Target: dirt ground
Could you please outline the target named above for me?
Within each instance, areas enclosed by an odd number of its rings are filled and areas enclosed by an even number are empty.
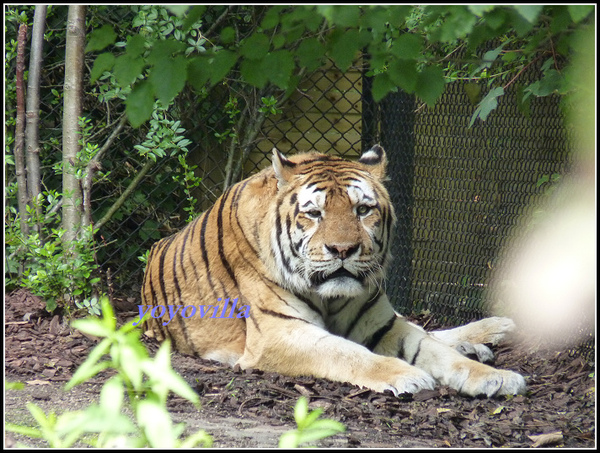
[[[526,395],[509,398],[466,398],[446,387],[397,398],[389,394],[380,394],[353,386],[309,377],[294,378],[252,370],[240,371],[212,362],[177,353],[173,354],[172,365],[200,395],[202,406],[199,411],[183,399],[173,396],[168,403],[175,422],[186,422],[188,434],[203,429],[213,436],[215,447],[275,448],[282,432],[295,428],[292,408],[300,395],[308,396],[311,408],[323,407],[325,417],[341,421],[347,428],[346,432],[316,443],[320,447],[350,448],[513,447],[543,447],[596,448],[595,363],[558,351],[544,351],[513,341],[497,347],[495,366],[520,372],[526,377],[528,388]],[[100,389],[107,376],[100,375],[66,393],[61,389],[94,346],[96,341],[70,329],[60,315],[50,316],[43,310],[44,302],[22,289],[5,296],[5,381],[26,383],[25,390],[5,390],[5,422],[33,425],[32,418],[24,405],[31,400],[48,412],[80,409],[97,400]],[[15,446],[17,442],[39,447],[45,446],[44,442],[5,432],[5,446]],[[150,339],[148,343],[151,352],[157,348]]]

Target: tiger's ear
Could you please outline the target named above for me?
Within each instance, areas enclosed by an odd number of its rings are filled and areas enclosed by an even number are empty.
[[[372,146],[369,150],[364,152],[361,156],[358,161],[359,162],[367,166],[371,174],[372,174],[380,180],[386,179],[387,160],[386,153],[382,146],[377,144]]]
[[[284,186],[290,181],[293,175],[293,170],[296,165],[295,163],[288,159],[275,148],[272,149],[273,154],[272,165],[276,176],[278,180],[278,188],[282,188]]]

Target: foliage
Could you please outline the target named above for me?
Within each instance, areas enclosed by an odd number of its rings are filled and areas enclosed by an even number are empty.
[[[96,447],[107,448],[113,447],[128,448],[152,447],[157,448],[190,448],[198,444],[208,447],[212,446],[212,438],[202,430],[184,439],[179,439],[184,429],[184,424],[174,425],[166,407],[167,395],[172,391],[197,406],[199,402],[198,396],[179,375],[175,373],[170,364],[170,342],[163,343],[152,360],[139,339],[140,331],[129,322],[117,330],[115,317],[107,297],[100,300],[102,307],[103,318],[90,318],[74,321],[73,326],[85,333],[103,338],[66,384],[66,390],[84,382],[103,370],[111,368],[117,372],[101,388],[99,403],[78,411],[66,412],[58,416],[53,412],[47,415],[33,403],[28,403],[27,407],[36,420],[38,427],[27,427],[6,423],[6,430],[47,440],[52,448],[70,448],[76,441],[87,442]],[[122,412],[124,391],[128,397],[134,421]],[[109,354],[110,360],[100,361],[104,354]]]
[[[69,309],[69,302],[74,300],[78,303],[90,296],[95,285],[99,282],[99,278],[92,278],[92,274],[97,268],[95,261],[92,228],[87,228],[70,249],[75,255],[66,252],[62,239],[65,230],[59,227],[61,219],[56,209],[60,196],[54,192],[44,192],[42,197],[27,207],[29,215],[28,223],[32,232],[37,224],[42,226],[42,231],[24,235],[20,229],[19,214],[14,206],[9,206],[7,211],[5,235],[7,257],[6,262],[6,283],[8,287],[18,285],[27,288],[46,301],[46,308],[50,313],[58,306],[63,306]],[[20,277],[18,270],[22,262],[28,264]],[[7,192],[12,193],[15,185],[10,185]],[[43,206],[43,210],[37,211],[36,205]]]
[[[355,6],[289,6],[278,5],[267,8],[257,28],[242,40],[236,40],[237,30],[231,26],[223,28],[218,39],[202,40],[202,50],[194,54],[181,42],[169,36],[172,29],[163,30],[158,38],[143,32],[130,37],[125,54],[115,59],[109,51],[101,54],[94,64],[94,73],[110,69],[120,71],[122,61],[127,61],[127,73],[118,80],[122,86],[133,86],[131,95],[127,98],[128,113],[131,124],[137,127],[151,117],[153,99],[172,100],[187,83],[199,91],[219,83],[233,71],[239,70],[242,80],[260,89],[270,83],[282,90],[294,90],[299,81],[298,74],[321,66],[328,57],[343,71],[347,70],[364,48],[367,52],[373,81],[373,97],[379,101],[389,92],[400,88],[409,93],[414,93],[431,107],[442,93],[446,82],[463,78],[494,87],[483,100],[476,99],[479,105],[473,119],[485,119],[497,104],[497,98],[516,81],[526,67],[544,59],[542,77],[527,88],[522,101],[526,103],[529,96],[541,96],[556,92],[563,94],[570,90],[559,68],[571,52],[573,31],[593,15],[593,5],[548,6],[536,5],[505,5]],[[206,6],[177,7],[171,10],[181,22],[181,33],[201,32],[194,26],[202,21]],[[90,40],[91,50],[103,50],[110,45],[114,32],[109,26],[94,31]],[[500,40],[500,46],[478,57],[477,50],[483,43]],[[459,65],[449,57],[459,50],[465,54],[465,63]]]
[[[159,159],[168,155],[187,154],[187,146],[192,142],[184,137],[185,129],[181,127],[181,121],[170,120],[168,117],[167,109],[159,105],[153,106],[152,117],[150,121],[150,128],[146,135],[146,140],[141,144],[135,145],[134,148],[139,152],[140,156],[150,158],[155,162]]]
[[[86,85],[85,105],[93,105],[79,121],[81,150],[72,164],[81,183],[89,183],[93,188],[93,222],[107,223],[105,217],[109,209],[118,205],[113,221],[123,221],[137,209],[155,210],[155,201],[133,186],[136,169],[129,162],[149,161],[158,162],[169,157],[187,157],[190,141],[172,104],[164,106],[157,101],[153,103],[153,115],[150,127],[120,135],[115,146],[110,147],[111,156],[98,158],[103,146],[102,140],[107,138],[114,130],[117,123],[111,116],[124,109],[123,101],[132,90],[128,87],[123,89],[116,84],[116,76],[111,73],[102,73],[102,82],[90,87]],[[55,126],[62,119],[61,76],[65,56],[56,50],[64,46],[66,7],[49,7],[47,24],[42,93],[42,121],[40,131],[40,157],[42,165],[42,184],[48,193],[54,193],[54,204],[49,204],[45,198],[39,202],[46,212],[56,209],[53,217],[42,216],[44,232],[37,237],[26,238],[13,228],[11,235],[12,242],[21,244],[20,248],[11,248],[8,278],[10,285],[22,283],[17,275],[20,269],[33,269],[29,274],[36,282],[27,282],[28,287],[45,299],[50,292],[57,293],[56,297],[50,296],[48,309],[63,301],[72,300],[76,306],[95,311],[90,304],[89,291],[66,298],[62,294],[68,294],[72,285],[59,289],[60,283],[68,280],[59,276],[50,283],[43,284],[44,268],[52,269],[52,276],[58,272],[69,273],[69,268],[60,267],[63,248],[59,243],[59,231],[62,191],[62,162],[60,128]],[[167,166],[165,173],[154,176],[160,182],[155,198],[170,201],[169,211],[189,211],[191,216],[197,212],[195,198],[191,192],[201,183],[194,173],[195,166],[187,164],[175,170]],[[5,54],[5,67],[7,75],[6,96],[7,129],[6,156],[8,183],[12,185],[14,162],[12,152],[15,104],[14,65],[15,40],[10,38]],[[94,262],[91,251],[99,252],[99,262],[103,262],[108,252],[97,245],[118,242],[116,249],[133,256],[140,252],[136,241],[127,241],[127,236],[116,238],[111,235],[112,229],[99,232],[96,228],[93,240],[81,241],[81,247],[90,259],[90,266],[83,265],[81,274],[87,274]],[[13,37],[19,22],[30,24],[33,14],[33,6],[11,6],[7,12],[7,37]],[[98,21],[111,21],[110,16],[114,12],[103,7],[90,7],[88,11],[88,25],[93,28],[102,28]],[[156,227],[157,223],[153,220],[139,230],[140,240],[160,238]],[[16,193],[11,190],[7,192],[7,210],[16,215]],[[36,250],[46,256],[38,260],[34,253],[25,254],[24,241],[30,251]],[[122,12],[129,12],[132,7],[126,7],[115,13],[119,18],[127,17]],[[102,200],[113,197],[105,208],[100,208]],[[49,255],[54,257],[51,266],[46,266]],[[128,199],[118,199],[124,193],[130,194]],[[92,173],[87,170],[90,163],[94,165]],[[140,22],[139,16],[133,16],[136,23]],[[80,276],[76,271],[74,279],[78,281]],[[186,201],[185,208],[177,206]],[[124,164],[123,158],[131,160]]]
[[[321,408],[308,412],[308,402],[306,398],[302,396],[297,402],[294,411],[294,417],[297,425],[297,429],[285,433],[280,437],[279,444],[279,448],[297,448],[302,444],[332,436],[345,431],[345,426],[337,421],[326,419],[317,420],[323,411]]]
[[[183,207],[183,210],[188,213],[187,222],[191,222],[199,213],[196,207],[198,201],[192,191],[200,185],[202,178],[196,176],[195,173],[196,165],[189,165],[183,155],[177,155],[180,168],[179,174],[174,174],[173,179],[181,185],[185,194],[188,205]]]

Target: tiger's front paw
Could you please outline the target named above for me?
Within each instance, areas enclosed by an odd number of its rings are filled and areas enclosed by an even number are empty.
[[[436,382],[434,378],[426,372],[415,367],[411,367],[410,371],[395,377],[394,383],[385,389],[393,392],[395,396],[405,393],[416,393],[422,390],[432,390],[436,386]]]
[[[485,395],[489,397],[505,395],[523,394],[526,390],[526,386],[525,379],[520,374],[506,370],[498,370],[485,365],[477,364],[479,366],[473,366],[465,367],[458,371],[448,384],[463,394],[474,397],[480,395]]]

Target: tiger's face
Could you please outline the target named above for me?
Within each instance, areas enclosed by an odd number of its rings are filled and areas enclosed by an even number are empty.
[[[355,297],[363,293],[369,284],[375,285],[384,278],[387,264],[390,258],[389,244],[395,218],[389,196],[382,183],[385,173],[385,155],[381,147],[375,147],[365,153],[358,162],[349,162],[339,158],[315,154],[305,155],[299,161],[289,160],[277,153],[273,163],[279,182],[276,222],[271,241],[283,285],[297,293],[318,295],[323,298]]]

